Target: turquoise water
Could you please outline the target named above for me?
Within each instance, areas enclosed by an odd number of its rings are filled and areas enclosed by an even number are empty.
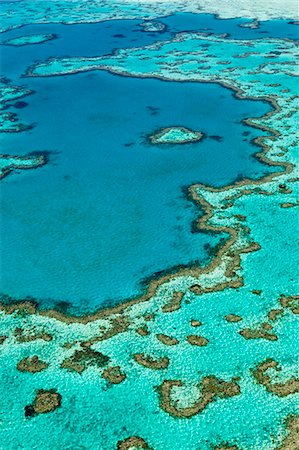
[[[22,122],[36,124],[31,131],[3,136],[6,153],[26,153],[35,150],[50,151],[50,163],[41,170],[12,178],[3,187],[3,216],[2,229],[5,236],[3,256],[2,292],[20,300],[28,295],[36,297],[42,306],[52,306],[62,301],[70,303],[73,312],[92,311],[101,306],[114,304],[122,299],[137,295],[142,291],[140,283],[157,272],[170,270],[173,266],[207,262],[222,235],[192,234],[192,222],[198,214],[192,204],[186,200],[182,188],[198,181],[218,186],[230,183],[239,177],[257,177],[270,170],[251,156],[258,150],[249,142],[262,133],[241,123],[244,118],[261,116],[272,109],[264,102],[236,100],[231,92],[219,86],[131,79],[100,73],[42,79],[17,79],[16,73],[22,74],[37,56],[34,50],[6,47],[5,70],[7,76],[33,90],[35,94],[25,98],[26,108],[15,108]],[[200,142],[180,147],[162,147],[150,145],[146,137],[159,128],[180,125],[203,132],[207,137]],[[59,28],[67,31],[69,38],[74,35],[70,30],[79,28],[88,31],[86,42],[80,32],[80,49],[73,51],[77,41],[73,38],[68,47],[63,38],[36,47],[39,59],[66,52],[71,55],[89,52],[91,36],[87,25],[63,26]],[[107,31],[103,46],[100,42],[93,51],[105,53],[114,47],[114,35],[128,26],[127,22],[90,25]],[[61,35],[56,24],[55,33]],[[124,37],[121,45],[128,43]]]
[[[3,72],[13,83],[34,90],[34,94],[8,102],[7,111],[16,112],[21,122],[34,125],[28,132],[0,134],[4,152],[16,156],[44,150],[50,162],[35,170],[14,171],[2,183],[1,260],[1,281],[3,292],[18,299],[31,295],[37,298],[41,307],[53,306],[77,314],[120,303],[124,299],[142,292],[145,279],[157,272],[194,262],[207,263],[224,234],[194,233],[193,221],[201,212],[186,197],[186,187],[198,182],[220,187],[249,176],[255,179],[275,170],[280,170],[279,174],[258,184],[249,182],[214,191],[200,185],[194,188],[201,199],[209,204],[213,213],[208,223],[220,229],[225,225],[234,229],[236,239],[213,268],[206,273],[191,272],[167,281],[145,302],[126,307],[123,312],[110,311],[108,317],[94,316],[89,323],[66,322],[26,309],[6,313],[0,306],[0,450],[123,450],[118,441],[140,435],[154,450],[214,450],[225,445],[242,450],[277,450],[289,431],[286,419],[299,413],[298,388],[282,397],[257,381],[251,371],[268,358],[274,358],[281,368],[276,375],[272,368],[268,372],[272,388],[278,380],[286,383],[298,374],[297,337],[299,332],[296,310],[282,304],[280,295],[293,296],[298,292],[298,257],[295,231],[298,226],[296,170],[288,166],[289,173],[261,163],[253,155],[259,148],[253,145],[252,139],[267,134],[244,124],[242,120],[271,111],[270,105],[261,101],[235,99],[231,91],[211,82],[220,76],[252,97],[275,96],[281,111],[257,123],[278,131],[276,138],[264,139],[269,146],[268,157],[274,161],[296,164],[298,160],[296,78],[289,75],[295,53],[293,45],[284,41],[253,41],[249,43],[211,37],[202,41],[195,35],[187,35],[179,42],[155,49],[149,47],[133,50],[135,36],[139,46],[168,38],[172,32],[197,27],[201,23],[219,34],[225,30],[235,37],[249,35],[259,39],[267,28],[270,36],[285,36],[294,32],[294,25],[279,21],[263,23],[258,30],[243,29],[237,25],[245,21],[218,20],[211,16],[179,15],[160,19],[167,24],[167,32],[158,34],[140,32],[137,21],[118,21],[93,25],[59,25],[27,26],[5,34],[12,37],[28,33],[57,33],[58,40],[20,48],[2,47],[5,58]],[[97,56],[111,52],[113,47],[131,47],[119,58],[109,57],[109,68],[116,70],[127,70],[128,78],[102,71],[42,78],[20,77],[29,66],[50,56]],[[191,406],[199,400],[198,383],[207,375],[239,384],[240,394],[227,398],[218,398],[189,419],[170,415],[161,404],[160,387],[167,380],[181,380],[183,387],[172,390],[171,402],[178,400],[178,407]],[[61,364],[88,345],[110,358],[106,367],[119,367],[126,377],[119,385],[103,379],[103,370],[89,361],[81,374],[67,369]],[[171,126],[181,126],[204,133],[205,137],[197,143],[180,145],[151,145],[146,136]],[[26,414],[39,389],[56,389],[61,396],[61,404],[57,409],[30,417]],[[133,356],[139,353],[169,358],[168,368],[155,370],[139,365]],[[23,372],[16,367],[21,360],[35,354],[49,366],[37,373]],[[240,331],[261,329],[264,323],[277,340],[245,339]],[[164,307],[178,290],[183,293],[180,309],[166,313]],[[209,341],[205,347],[189,345],[189,335],[202,336]],[[167,346],[159,338],[160,332],[177,339],[176,345]],[[214,292],[197,295],[191,289],[195,283]],[[236,324],[225,320],[228,314],[238,314],[242,320]],[[233,59],[233,55],[245,53],[249,50],[257,51],[257,55]],[[274,309],[281,309],[281,315],[272,321],[267,314]],[[137,77],[141,74],[158,77],[162,74],[173,81]],[[206,83],[178,82],[185,78],[206,79]],[[246,253],[251,242],[259,243],[259,251]],[[113,332],[115,319],[129,324]],[[243,282],[223,290],[222,282],[239,281]],[[234,71],[224,72],[230,65],[220,63],[228,59],[233,61]],[[274,61],[278,72],[268,73]],[[240,250],[240,269],[234,258]],[[198,328],[191,325],[194,320],[202,322]],[[146,327],[147,334],[140,333],[140,326]],[[130,446],[130,450],[141,450],[141,446]]]

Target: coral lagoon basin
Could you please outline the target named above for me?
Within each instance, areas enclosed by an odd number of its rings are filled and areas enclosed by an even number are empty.
[[[243,0],[236,2],[141,0],[94,1],[70,0],[43,1],[23,0],[1,2],[0,159],[1,201],[0,378],[0,449],[183,450],[298,450],[299,366],[296,337],[299,333],[298,256],[298,88],[296,58],[298,54],[298,13],[294,2]]]

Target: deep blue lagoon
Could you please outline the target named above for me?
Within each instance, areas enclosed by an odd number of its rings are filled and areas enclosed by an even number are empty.
[[[258,150],[250,141],[262,133],[245,125],[242,120],[249,117],[258,117],[270,110],[270,106],[260,101],[237,100],[228,89],[213,84],[179,83],[125,78],[102,72],[42,79],[17,77],[37,59],[43,60],[50,56],[100,54],[111,52],[116,44],[115,34],[123,33],[122,47],[131,46],[134,34],[144,39],[139,45],[159,39],[141,31],[136,21],[118,21],[92,25],[56,26],[34,26],[35,32],[56,32],[59,38],[46,44],[19,48],[5,47],[5,74],[18,84],[24,84],[36,93],[23,99],[28,105],[22,109],[12,107],[23,122],[36,124],[29,132],[6,135],[3,139],[6,153],[26,154],[35,151],[50,151],[50,163],[41,169],[13,176],[3,185],[3,214],[2,231],[4,236],[2,283],[3,292],[19,300],[29,295],[37,298],[43,307],[55,306],[63,301],[70,303],[70,312],[80,313],[117,303],[122,300],[140,294],[145,287],[142,281],[160,271],[171,270],[174,266],[196,263],[204,264],[212,257],[215,247],[225,235],[210,235],[192,232],[192,221],[199,215],[194,205],[186,199],[184,188],[197,181],[221,187],[241,177],[257,177],[268,171],[268,167],[258,162],[252,155]],[[179,146],[153,146],[148,141],[147,136],[160,128],[177,125],[204,132],[205,138],[201,142]],[[6,34],[10,37],[22,31],[16,30]],[[79,30],[79,40],[71,28]]]

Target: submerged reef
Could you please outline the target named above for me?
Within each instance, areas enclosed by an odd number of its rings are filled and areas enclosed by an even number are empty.
[[[253,21],[242,23],[241,22],[240,27],[254,29],[259,28],[260,24],[258,20],[253,20]]]
[[[190,335],[186,337],[189,344],[196,346],[203,347],[207,345],[209,341],[205,337],[196,335]]]
[[[126,378],[126,376],[121,370],[119,366],[114,366],[116,367],[109,367],[103,371],[102,376],[104,378],[110,383],[115,384],[119,384],[123,382]]]
[[[4,417],[4,428],[9,429],[13,421],[19,425],[19,413],[25,409],[28,416],[51,411],[60,406],[59,414],[50,414],[52,427],[44,431],[30,420],[30,432],[15,434],[16,443],[32,448],[37,436],[43,442],[51,442],[52,448],[84,446],[91,449],[96,441],[99,448],[162,448],[166,450],[225,448],[238,449],[295,449],[298,420],[295,416],[299,382],[292,372],[298,362],[295,338],[298,332],[298,303],[294,283],[297,272],[297,257],[292,240],[296,219],[295,208],[281,208],[282,203],[295,203],[299,184],[294,182],[297,144],[296,128],[298,116],[295,78],[290,69],[298,48],[292,41],[278,39],[261,39],[254,41],[233,40],[228,37],[183,32],[172,40],[141,48],[126,50],[103,57],[54,59],[36,64],[26,73],[30,76],[54,76],[99,69],[126,76],[153,77],[169,81],[216,82],[233,91],[237,97],[264,100],[272,104],[272,111],[261,118],[246,118],[246,123],[267,132],[253,142],[260,150],[257,157],[274,170],[271,174],[255,180],[241,178],[227,187],[217,188],[198,183],[189,187],[189,197],[202,212],[193,227],[200,231],[226,234],[226,239],[206,266],[182,267],[172,273],[153,278],[145,294],[114,307],[83,316],[71,316],[55,310],[42,310],[29,299],[14,304],[12,299],[1,306],[2,363],[1,367],[7,381],[7,409],[14,404],[8,420]],[[22,356],[37,355],[50,364],[48,369],[31,375],[17,371],[17,364]],[[32,401],[32,392],[51,383],[58,391],[38,391],[41,404]],[[30,378],[32,384],[22,383],[22,392],[13,380],[15,376]],[[276,66],[264,65],[268,58],[276,60]],[[195,328],[200,326],[200,334],[194,334]],[[98,417],[104,418],[100,427]],[[20,357],[20,349],[26,353]]]
[[[283,382],[273,382],[270,375],[266,372],[271,371],[268,369],[273,369],[276,371],[280,371],[281,369],[279,366],[278,362],[271,358],[269,358],[259,364],[256,369],[252,370],[253,375],[258,383],[266,387],[268,391],[278,396],[283,397],[297,393],[299,393],[299,378],[293,377]]]
[[[26,35],[18,37],[5,40],[2,44],[5,45],[15,46],[17,47],[32,44],[40,44],[54,39],[58,37],[54,34],[37,34],[35,35]]]
[[[39,414],[43,414],[51,412],[58,408],[61,404],[61,396],[55,389],[47,390],[41,389],[37,391],[36,396],[32,405],[26,406],[25,411],[25,416],[30,417]]]
[[[150,355],[147,355],[143,353],[139,353],[134,355],[134,359],[137,363],[146,368],[152,369],[154,370],[165,369],[168,367],[169,363],[169,358],[167,357],[159,357],[157,358]]]
[[[140,24],[144,31],[149,32],[160,32],[160,33],[166,30],[166,25],[159,21],[153,21],[147,20]]]
[[[136,436],[132,436],[128,438],[127,438],[122,441],[117,442],[117,450],[128,450],[132,449],[141,450],[153,450],[147,444],[145,440],[140,437]]]
[[[18,362],[17,367],[18,370],[22,372],[28,372],[33,373],[40,372],[46,369],[49,365],[49,364],[41,360],[40,360],[38,356],[35,355],[31,357],[27,357]]]
[[[172,390],[183,386],[182,380],[165,380],[159,388],[160,398],[160,407],[169,414],[179,418],[189,418],[203,411],[209,404],[217,399],[217,397],[222,398],[228,398],[236,395],[240,395],[240,387],[235,381],[227,382],[214,376],[203,377],[199,385],[199,388],[201,393],[199,399],[195,399],[192,405],[182,408],[176,406],[176,402],[172,402]]]
[[[74,371],[80,373],[82,373],[88,366],[103,367],[109,362],[110,358],[102,353],[89,348],[86,348],[82,350],[76,350],[72,356],[66,359],[62,362],[61,367],[70,371]]]
[[[189,143],[196,142],[200,141],[203,137],[203,133],[199,132],[195,132],[188,129],[184,127],[168,127],[162,129],[157,132],[150,135],[148,140],[153,144],[184,144]]]
[[[282,443],[276,450],[296,450],[299,440],[299,416],[288,416],[285,422],[286,422],[287,435],[284,439]]]
[[[18,118],[16,114],[11,112],[5,111],[4,110],[11,106],[11,102],[33,93],[34,92],[23,87],[11,85],[9,80],[1,77],[0,84],[0,132],[18,132],[25,131],[31,129],[33,125],[26,124],[19,122]]]
[[[24,156],[20,156],[0,155],[0,180],[8,175],[15,170],[32,169],[42,166],[47,163],[47,159],[45,154],[40,154]]]

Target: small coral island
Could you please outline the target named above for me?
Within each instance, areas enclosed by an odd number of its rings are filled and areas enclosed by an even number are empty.
[[[153,144],[182,144],[198,142],[203,138],[204,134],[201,132],[196,132],[188,129],[184,127],[176,126],[171,127],[163,128],[149,136],[149,141]]]
[[[159,21],[153,21],[147,20],[140,24],[140,26],[143,28],[143,31],[150,32],[160,32],[160,33],[166,30],[166,25]]]
[[[34,35],[27,35],[9,39],[3,42],[4,45],[17,46],[22,46],[32,44],[40,44],[56,38],[57,36],[54,34],[38,34]]]

